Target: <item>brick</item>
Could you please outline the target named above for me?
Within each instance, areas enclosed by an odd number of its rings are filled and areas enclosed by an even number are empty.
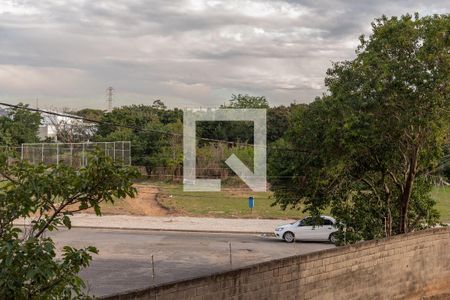
[[[283,260],[265,263],[244,270],[240,273],[236,272],[213,276],[150,289],[132,298],[137,300],[146,299],[170,299],[214,299],[275,299],[374,299],[408,298],[418,291],[426,290],[429,283],[450,282],[450,228],[443,228],[393,237],[383,240],[365,242],[348,247],[344,247],[322,252],[288,258]]]

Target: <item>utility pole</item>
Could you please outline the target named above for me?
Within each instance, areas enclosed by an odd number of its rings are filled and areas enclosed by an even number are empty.
[[[113,96],[114,92],[114,88],[110,86],[106,89],[107,93],[108,100],[107,98],[108,104],[108,111],[111,112],[113,107],[112,106]]]

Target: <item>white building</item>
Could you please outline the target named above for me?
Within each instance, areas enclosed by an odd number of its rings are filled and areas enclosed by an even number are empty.
[[[57,139],[57,133],[56,126],[49,124],[45,125],[43,124],[39,126],[38,135],[39,140],[45,140],[48,138],[55,140]]]

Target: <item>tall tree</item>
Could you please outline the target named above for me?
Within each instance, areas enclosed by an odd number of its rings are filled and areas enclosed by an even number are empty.
[[[399,18],[380,17],[372,25],[372,33],[367,39],[362,35],[355,60],[335,64],[327,73],[326,84],[330,94],[316,101],[303,113],[299,115],[298,125],[290,131],[286,139],[291,147],[304,153],[292,158],[296,163],[295,167],[282,164],[284,160],[279,158],[272,163],[274,169],[292,176],[291,180],[286,182],[275,180],[274,185],[278,201],[287,205],[305,202],[309,210],[316,211],[330,205],[335,213],[344,218],[352,213],[352,218],[347,218],[346,222],[354,225],[360,238],[371,238],[385,234],[402,233],[435,222],[436,216],[429,194],[431,187],[427,175],[437,164],[442,155],[443,143],[450,125],[449,69],[450,65],[449,41],[450,16],[440,15],[424,17],[406,15]],[[287,186],[295,181],[297,187],[293,189]]]

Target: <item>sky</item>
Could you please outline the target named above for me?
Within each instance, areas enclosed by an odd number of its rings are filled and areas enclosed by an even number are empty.
[[[353,59],[360,34],[370,34],[372,20],[384,14],[388,16],[418,12],[422,15],[449,12],[450,0],[426,1],[343,1],[321,0],[289,1],[149,0],[84,1],[80,0],[0,0],[0,102],[37,104],[42,108],[107,108],[106,88],[114,87],[113,105],[150,104],[159,98],[170,107],[215,107],[227,101],[232,94],[247,94],[267,97],[271,105],[285,105],[293,102],[306,103],[323,94],[325,72],[333,62]]]

